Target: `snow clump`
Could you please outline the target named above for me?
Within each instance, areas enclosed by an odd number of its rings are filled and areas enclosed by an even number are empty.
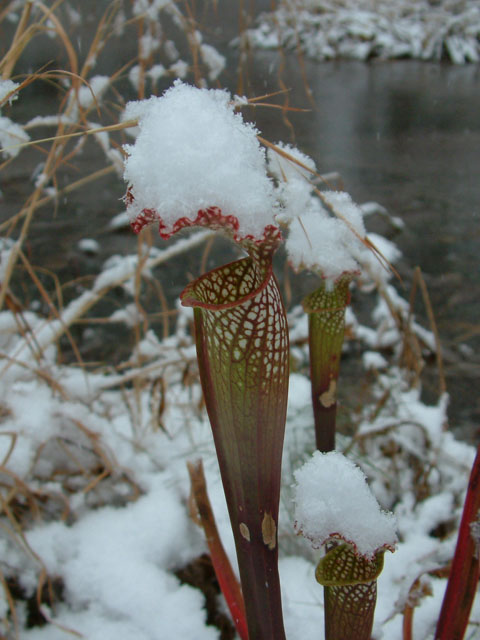
[[[319,191],[314,183],[318,175],[314,161],[294,147],[280,143],[268,151],[268,162],[269,172],[276,181],[276,192],[279,204],[279,211],[276,216],[277,222],[289,230],[286,242],[286,249],[292,268],[297,272],[307,269],[324,278],[329,285],[334,283],[344,274],[359,274],[368,252],[364,240],[366,235],[362,209],[354,203],[349,194],[343,191]]]
[[[16,83],[9,79],[0,79],[0,104],[8,97],[8,101],[11,106],[12,101],[18,98],[17,93],[13,93],[20,85]]]
[[[2,116],[0,110],[0,152],[4,158],[13,158],[17,156],[20,151],[22,143],[28,142],[30,138],[28,134],[24,131],[23,127],[17,124],[7,117]],[[0,105],[7,101],[11,106],[12,101],[17,99],[18,95],[14,92],[20,85],[8,79],[4,80],[0,79]]]
[[[198,89],[178,81],[161,96],[129,103],[125,111],[125,119],[138,119],[139,133],[134,144],[125,146],[128,157],[125,163],[124,179],[129,183],[127,206],[131,221],[146,215],[159,221],[164,236],[168,236],[189,221],[196,221],[201,211],[214,207],[220,210],[222,216],[233,216],[238,222],[238,235],[261,237],[266,227],[274,224],[275,201],[273,184],[267,175],[265,154],[257,139],[257,131],[252,124],[244,122],[240,114],[235,113],[231,95],[225,90]]]
[[[331,207],[335,215],[331,215],[322,204],[318,198],[313,198],[310,207],[303,213],[292,220],[287,240],[286,247],[290,262],[295,270],[308,269],[322,276],[328,282],[336,282],[344,273],[360,273],[360,267],[359,260],[366,250],[361,239],[365,234],[361,211],[346,192],[322,192],[322,201]]]
[[[379,549],[394,549],[397,539],[395,518],[393,514],[381,510],[375,498],[367,485],[365,476],[359,467],[338,452],[321,453],[316,451],[311,459],[295,472],[296,487],[294,500],[296,504],[295,513],[295,529],[309,539],[315,547],[319,547],[332,538],[339,538],[353,545],[358,553],[371,559]]]

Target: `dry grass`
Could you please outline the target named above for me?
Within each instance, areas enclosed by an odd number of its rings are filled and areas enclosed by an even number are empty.
[[[150,326],[151,319],[162,324],[164,338],[170,333],[169,320],[177,311],[169,309],[160,281],[144,277],[144,273],[205,242],[210,234],[203,233],[163,252],[151,254],[151,237],[144,233],[137,243],[137,257],[119,273],[112,272],[65,305],[63,299],[70,286],[53,275],[54,289],[45,286],[44,269],[33,264],[29,250],[29,238],[38,215],[50,210],[53,216],[62,215],[61,204],[64,198],[82,190],[97,188],[96,184],[107,176],[117,175],[121,185],[122,144],[126,141],[124,131],[136,123],[117,121],[125,103],[117,87],[126,85],[129,68],[138,63],[138,99],[156,89],[147,77],[156,56],[141,49],[141,37],[158,35],[159,23],[150,15],[128,15],[130,4],[117,1],[103,4],[105,8],[92,34],[83,32],[83,48],[78,47],[78,27],[73,9],[63,0],[46,4],[26,2],[19,14],[17,4],[13,0],[0,7],[0,78],[14,80],[19,86],[5,97],[0,106],[4,116],[15,118],[16,103],[9,108],[9,101],[38,85],[54,85],[57,101],[41,122],[31,121],[23,128],[33,139],[16,143],[4,149],[4,161],[0,163],[0,171],[12,173],[26,155],[29,167],[42,163],[42,173],[17,211],[7,219],[0,220],[0,230],[5,239],[15,239],[3,256],[0,308],[13,315],[15,325],[6,338],[7,342],[16,335],[14,354],[3,349],[0,355],[0,377],[5,383],[15,366],[25,370],[67,405],[72,399],[56,374],[51,373],[43,355],[65,336],[77,365],[88,375],[93,366],[85,362],[72,328],[79,323],[110,323],[109,316],[91,318],[88,313],[92,307],[108,301],[109,294],[127,281],[134,282],[134,302],[144,321],[133,328],[134,345],[140,343]],[[0,466],[0,525],[2,532],[37,567],[38,583],[35,599],[28,606],[36,609],[38,621],[49,621],[49,616],[43,603],[53,606],[60,595],[41,560],[29,546],[24,532],[35,523],[54,519],[69,522],[74,516],[70,505],[72,497],[83,493],[91,506],[100,507],[107,500],[121,504],[140,495],[140,489],[127,469],[123,469],[99,436],[80,420],[70,419],[69,424],[37,446],[30,470],[24,477],[14,472],[9,464],[18,442],[18,432],[2,431],[0,440],[8,442]],[[138,422],[139,397],[144,388],[150,388],[157,425],[161,427],[165,391],[162,374],[151,383],[152,368],[135,357],[115,370],[104,387],[120,389],[133,384],[134,394],[124,393],[125,409],[132,417],[132,423]],[[176,33],[185,42],[184,53],[191,55],[186,68],[198,84],[202,84],[205,67],[201,61],[196,33],[197,22],[188,4],[181,7],[175,4],[168,9],[166,19],[176,21]],[[133,58],[110,75],[104,98],[96,96],[91,82],[97,65],[119,39],[119,28],[139,48]],[[16,603],[27,597],[6,565],[0,566],[0,579],[9,614],[2,622],[8,637],[22,637]],[[22,72],[30,51],[45,46],[62,65],[59,69],[53,62],[26,75]],[[86,145],[96,145],[103,157],[102,166],[91,171],[82,159]],[[31,297],[39,299],[46,312],[32,324],[31,313],[19,294],[26,289]],[[160,301],[162,311],[150,315],[143,311],[145,294],[151,288]],[[9,18],[13,12],[19,16],[16,27],[12,28]],[[175,73],[167,68],[163,83],[170,82]],[[49,135],[38,135],[39,126],[50,130]],[[93,98],[89,104],[85,100],[84,86]],[[8,418],[9,408],[0,414],[0,422]],[[61,186],[72,172],[77,178]],[[54,485],[58,490],[42,488]]]

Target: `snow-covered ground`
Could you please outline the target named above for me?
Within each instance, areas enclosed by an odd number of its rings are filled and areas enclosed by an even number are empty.
[[[54,341],[60,329],[29,312],[20,315],[4,310],[0,316],[2,346],[1,449],[3,483],[9,488],[0,541],[3,575],[16,595],[16,622],[23,640],[65,640],[72,630],[91,640],[159,640],[173,637],[196,640],[218,637],[218,630],[205,625],[204,599],[200,591],[179,582],[174,573],[207,549],[201,532],[189,517],[187,460],[203,459],[211,498],[224,544],[234,563],[234,549],[208,421],[204,412],[195,361],[195,348],[189,328],[189,310],[179,309],[175,334],[161,341],[151,330],[139,344],[121,373],[104,369],[91,374],[76,366],[58,366]],[[359,325],[351,308],[347,316],[348,336],[345,351],[362,349],[366,376],[373,377],[371,401],[352,417],[358,426],[354,438],[341,437],[338,447],[362,468],[380,505],[396,514],[400,542],[395,553],[386,553],[384,572],[380,575],[374,638],[402,639],[402,615],[412,584],[420,577],[414,620],[414,639],[431,639],[446,581],[427,573],[446,565],[454,550],[455,534],[474,450],[445,430],[448,399],[443,395],[435,405],[427,406],[420,400],[420,390],[408,384],[409,372],[396,366],[403,339],[383,297],[379,296],[370,326]],[[290,311],[293,368],[291,376],[279,537],[286,631],[289,640],[322,638],[322,589],[314,580],[315,556],[306,540],[294,535],[293,474],[311,454],[314,439],[309,380],[304,372],[307,364],[307,321],[300,307]],[[118,257],[117,264],[104,271],[98,279],[103,287],[119,283],[131,292],[135,270],[131,259]],[[37,588],[42,594],[45,626],[31,626]],[[388,284],[386,294],[399,313],[406,313],[407,305]],[[431,336],[415,326],[425,352],[432,348]],[[6,616],[9,603],[4,590],[0,607],[1,618]],[[53,605],[48,605],[47,580],[53,581]],[[178,241],[182,251],[203,239],[199,239]],[[33,336],[38,335],[44,351],[40,358]],[[471,619],[479,624],[480,608],[478,601]],[[67,320],[74,311],[76,301],[63,312]],[[159,253],[153,257],[159,265],[162,259]],[[473,626],[468,637],[477,637]],[[145,265],[146,278],[152,263]],[[29,329],[20,331],[19,322]]]
[[[480,61],[480,8],[476,0],[340,0],[281,0],[274,11],[260,16],[257,27],[249,31],[249,40],[255,47],[266,48],[285,47],[302,52],[313,59],[324,60],[339,58],[350,58],[364,60],[374,57],[386,59],[393,58],[412,58],[426,60],[448,59],[457,64]]]

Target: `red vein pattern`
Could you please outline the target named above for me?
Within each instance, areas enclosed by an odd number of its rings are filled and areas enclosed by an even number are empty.
[[[197,351],[204,396],[212,428],[236,546],[249,629],[249,637],[256,640],[282,640],[284,636],[277,562],[278,556],[276,540],[282,452],[285,422],[288,379],[288,333],[285,313],[278,286],[272,271],[270,254],[259,251],[259,260],[248,257],[210,272],[188,286],[182,294],[182,304],[194,307]]]
[[[147,226],[157,223],[160,236],[164,239],[168,239],[182,229],[192,227],[205,227],[223,232],[231,237],[236,242],[240,244],[252,255],[256,251],[258,257],[267,255],[275,250],[281,242],[282,238],[279,228],[272,224],[266,226],[262,234],[257,237],[250,234],[241,234],[239,230],[240,226],[237,216],[223,213],[219,207],[211,206],[197,211],[197,215],[193,218],[184,217],[178,218],[169,229],[161,215],[153,208],[144,208],[131,223],[132,230],[137,234]],[[129,187],[124,198],[127,208],[135,201],[132,189]]]
[[[373,624],[377,590],[376,580],[383,567],[384,550],[378,551],[372,561],[356,553],[354,548],[346,544],[342,544],[330,548],[317,566],[316,575],[317,581],[324,586],[325,618],[325,640],[345,640],[349,639],[362,640],[370,640]]]

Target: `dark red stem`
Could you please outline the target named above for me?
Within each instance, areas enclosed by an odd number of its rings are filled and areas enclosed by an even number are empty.
[[[480,447],[479,445],[470,476],[456,547],[449,578],[436,630],[435,640],[462,640],[467,627],[471,609],[478,586],[480,573],[479,550],[480,523],[479,519],[480,505]]]

